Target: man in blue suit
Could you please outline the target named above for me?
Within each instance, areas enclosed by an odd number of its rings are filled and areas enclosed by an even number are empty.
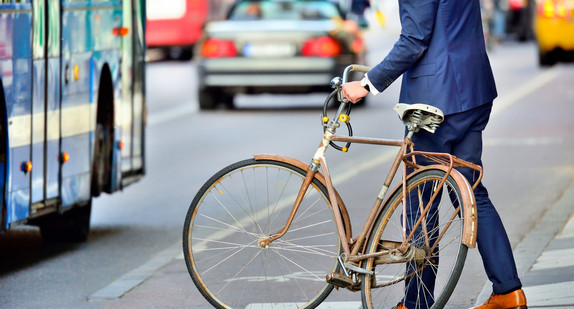
[[[401,75],[403,76],[400,98],[400,103],[425,103],[439,108],[445,113],[445,120],[434,134],[422,130],[414,135],[415,150],[450,153],[464,160],[481,165],[482,143],[482,133],[489,119],[493,101],[497,95],[494,79],[486,51],[483,35],[479,0],[399,0],[399,10],[402,29],[400,37],[384,60],[367,73],[361,81],[350,82],[343,85],[343,95],[354,104],[370,92],[376,95],[384,90]],[[488,278],[492,282],[493,294],[486,303],[476,308],[489,309],[527,309],[526,300],[517,272],[511,246],[499,215],[490,200],[486,189],[481,183],[475,191],[478,215],[477,243]],[[406,297],[396,308],[419,308],[413,299],[409,299],[409,286]],[[467,169],[461,171],[472,183],[472,176]]]

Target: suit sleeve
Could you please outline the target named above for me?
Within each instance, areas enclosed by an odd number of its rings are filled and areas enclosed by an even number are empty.
[[[367,73],[368,79],[376,88],[380,92],[384,91],[391,84],[400,76],[405,72],[414,66],[417,61],[423,56],[429,45],[436,19],[439,0],[399,0],[399,11],[402,28],[399,39],[384,60]]]

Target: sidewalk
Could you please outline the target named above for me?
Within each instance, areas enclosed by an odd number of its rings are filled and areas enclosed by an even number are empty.
[[[545,213],[538,223],[514,249],[514,253],[520,278],[523,284],[523,288],[527,297],[528,308],[574,308],[574,184],[571,183],[560,199]],[[490,284],[486,283],[475,304],[482,304],[489,296],[491,292]]]
[[[574,217],[571,216],[567,224],[562,232],[558,234],[545,250],[541,254],[524,278],[525,292],[528,298],[530,304],[529,308],[574,308],[574,266]]]
[[[538,223],[514,249],[517,265],[527,298],[529,308],[574,308],[574,183],[569,186],[564,194],[545,214]],[[126,308],[212,308],[205,305],[203,298],[191,282],[181,251],[181,243],[179,242],[160,253],[141,267],[130,272],[117,279],[107,286],[88,297],[88,307],[113,309]],[[338,302],[324,303],[318,308],[342,309],[361,308],[360,302]],[[491,292],[490,284],[486,283],[476,301],[477,305],[485,301]]]

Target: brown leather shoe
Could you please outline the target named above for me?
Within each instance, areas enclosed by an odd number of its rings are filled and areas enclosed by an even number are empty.
[[[525,295],[522,289],[520,289],[507,294],[498,295],[493,293],[489,299],[482,305],[470,309],[527,309],[527,304]]]

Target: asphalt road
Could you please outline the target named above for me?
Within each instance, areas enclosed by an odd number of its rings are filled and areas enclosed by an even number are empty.
[[[86,301],[88,297],[124,274],[138,268],[163,250],[180,242],[184,216],[191,200],[203,182],[223,166],[259,153],[275,153],[309,161],[322,134],[319,114],[324,94],[288,96],[240,96],[237,101],[237,110],[198,111],[196,96],[196,77],[193,62],[157,62],[148,64],[148,93],[149,123],[147,129],[147,176],[122,192],[95,198],[92,217],[92,231],[88,243],[71,245],[47,245],[42,242],[38,230],[32,227],[18,228],[0,236],[0,308],[100,308],[103,303]],[[574,179],[574,64],[561,64],[549,69],[540,69],[536,63],[536,49],[533,43],[508,42],[489,52],[499,91],[490,123],[485,132],[484,164],[486,173],[484,182],[505,223],[512,245],[517,244],[564,191]],[[403,129],[392,109],[398,98],[399,83],[395,82],[385,93],[370,99],[366,107],[353,110],[352,119],[355,135],[395,138],[401,138]],[[352,214],[354,230],[358,230],[379,189],[388,161],[382,160],[380,165],[363,171],[360,177],[345,178],[337,187]],[[463,276],[450,304],[456,309],[472,305],[486,280],[478,251],[472,250],[469,255]],[[330,151],[328,157],[334,177],[357,168],[360,161],[381,158],[389,149],[354,145],[348,154]],[[376,64],[390,47],[395,37],[392,32],[383,34],[370,33],[367,37],[370,50],[368,61],[370,65]],[[328,300],[360,300],[360,294],[332,293]]]

